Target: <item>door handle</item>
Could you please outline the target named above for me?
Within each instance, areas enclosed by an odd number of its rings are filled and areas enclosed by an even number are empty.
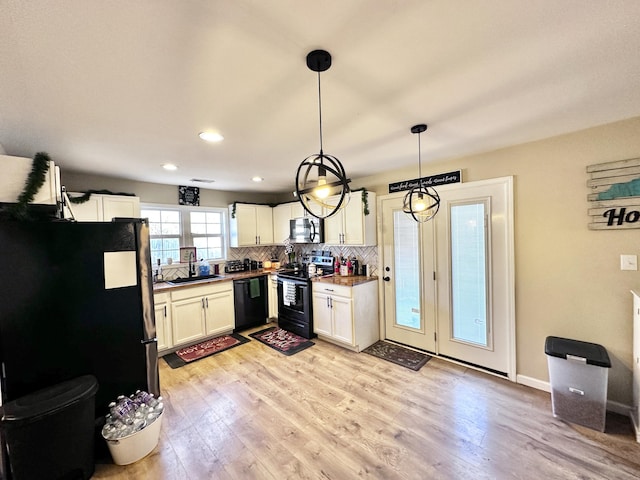
[[[389,282],[390,281],[390,277],[389,276],[385,276],[384,278],[383,276],[383,279],[385,282]]]

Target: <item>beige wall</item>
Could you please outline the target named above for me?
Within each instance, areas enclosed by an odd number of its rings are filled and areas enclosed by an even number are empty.
[[[640,157],[640,117],[596,128],[501,150],[432,164],[423,163],[424,175],[462,169],[464,182],[514,175],[515,205],[515,221],[517,374],[547,382],[548,376],[544,344],[546,336],[553,335],[600,343],[607,348],[613,364],[609,377],[609,400],[631,405],[632,325],[631,288],[640,289],[640,273],[619,270],[619,254],[640,254],[640,230],[588,231],[586,167],[592,164]],[[63,182],[70,190],[103,189],[136,193],[144,202],[177,204],[177,187],[125,181],[63,172]],[[382,195],[387,193],[388,183],[417,177],[416,167],[354,180],[352,188],[366,187]],[[234,201],[272,202],[282,198],[201,189],[201,203],[208,206],[224,206]],[[423,157],[428,160],[428,142],[424,142]]]
[[[83,192],[87,190],[108,190],[114,193],[132,193],[139,197],[142,203],[154,203],[172,205],[178,205],[178,186],[133,181],[69,171],[61,168],[61,182],[70,192],[74,191]],[[200,205],[212,207],[226,207],[234,201],[260,203],[277,203],[277,195],[248,192],[235,192],[223,191],[200,188]]]
[[[602,344],[608,350],[613,366],[609,373],[609,400],[631,405],[632,329],[632,288],[640,289],[640,272],[620,270],[620,254],[640,254],[640,230],[588,231],[586,167],[592,164],[640,157],[640,117],[630,120],[488,153],[456,159],[436,164],[423,164],[423,174],[428,175],[462,168],[464,182],[514,175],[515,211],[515,241],[517,374],[548,382],[544,341],[549,334]],[[365,186],[381,195],[388,193],[388,183],[416,177],[416,168],[361,179],[354,183],[354,188]],[[424,143],[423,158],[428,158],[428,142]]]

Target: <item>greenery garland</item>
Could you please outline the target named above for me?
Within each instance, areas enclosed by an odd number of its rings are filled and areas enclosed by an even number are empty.
[[[129,193],[125,193],[121,192],[115,193],[111,191],[107,190],[87,190],[83,195],[76,197],[69,197],[70,203],[77,204],[82,204],[87,202],[90,198],[92,194],[118,195],[121,196],[135,196],[135,194]]]
[[[33,157],[32,168],[27,178],[23,192],[19,196],[16,204],[13,205],[10,211],[12,217],[18,220],[27,220],[29,217],[28,208],[28,204],[32,202],[35,195],[45,182],[47,172],[49,168],[50,156],[45,152],[39,152]]]
[[[365,216],[369,215],[370,214],[368,200],[368,193],[366,189],[363,189],[362,192],[363,212]]]

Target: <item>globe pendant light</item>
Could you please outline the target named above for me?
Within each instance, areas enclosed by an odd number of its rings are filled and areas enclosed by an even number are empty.
[[[421,162],[421,153],[420,134],[428,129],[426,124],[421,124],[411,127],[411,133],[418,134],[419,166],[419,176],[418,185],[410,190],[406,195],[404,199],[403,211],[412,216],[414,220],[421,223],[432,219],[438,212],[440,204],[440,198],[435,189],[422,185]]]
[[[314,50],[307,55],[306,62],[309,69],[318,73],[318,96],[319,112],[320,152],[304,159],[297,169],[296,178],[296,195],[303,207],[308,213],[317,218],[326,218],[332,216],[348,203],[350,195],[349,181],[341,162],[334,156],[325,154],[323,150],[320,72],[328,70],[331,65],[331,55],[323,50]],[[337,196],[337,201],[327,202],[326,199],[331,196]]]

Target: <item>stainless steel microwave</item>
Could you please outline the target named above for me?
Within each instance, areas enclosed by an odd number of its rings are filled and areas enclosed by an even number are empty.
[[[302,218],[290,219],[290,234],[289,239],[291,243],[316,243],[314,244],[324,243],[323,220],[313,217],[300,217]]]

